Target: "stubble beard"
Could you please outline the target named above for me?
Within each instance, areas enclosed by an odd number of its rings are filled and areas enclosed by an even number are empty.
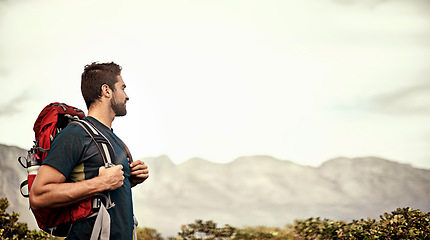
[[[114,96],[111,100],[111,107],[115,114],[115,116],[125,116],[127,113],[126,107],[126,103],[125,102],[123,103],[117,102],[115,97]]]

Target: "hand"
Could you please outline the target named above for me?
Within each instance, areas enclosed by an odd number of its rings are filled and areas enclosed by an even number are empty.
[[[113,190],[118,188],[122,186],[123,184],[124,179],[123,166],[121,165],[117,165],[109,168],[104,167],[104,166],[99,168],[99,176],[101,181],[105,186],[106,190]]]
[[[130,182],[132,187],[136,186],[136,185],[141,183],[146,180],[149,176],[149,172],[148,167],[143,161],[139,160],[138,160],[131,163],[130,164]]]

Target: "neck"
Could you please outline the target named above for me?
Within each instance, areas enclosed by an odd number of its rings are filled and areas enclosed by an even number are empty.
[[[115,118],[115,114],[110,107],[95,103],[91,105],[88,111],[88,116],[90,116],[96,119],[106,126],[110,129],[113,121]]]

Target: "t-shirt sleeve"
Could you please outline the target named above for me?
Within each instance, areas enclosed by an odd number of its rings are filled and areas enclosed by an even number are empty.
[[[73,168],[81,161],[82,157],[85,152],[88,141],[89,136],[82,127],[76,124],[71,124],[58,133],[55,137],[51,145],[51,147],[42,165],[48,165],[58,170],[67,178],[70,174]]]

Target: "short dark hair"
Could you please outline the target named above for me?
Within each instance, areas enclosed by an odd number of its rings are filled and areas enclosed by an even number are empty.
[[[117,81],[117,76],[121,74],[122,67],[117,64],[113,62],[107,63],[102,63],[94,62],[85,66],[85,67],[81,77],[81,92],[86,104],[87,108],[89,109],[92,103],[101,97],[101,87],[106,83],[114,92],[115,90],[114,86]]]

